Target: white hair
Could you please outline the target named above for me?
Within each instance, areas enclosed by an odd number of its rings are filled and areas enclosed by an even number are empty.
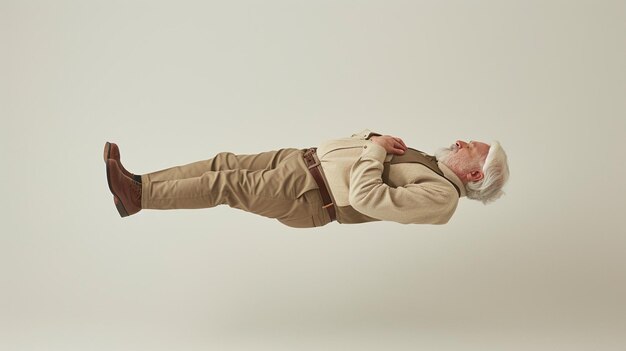
[[[501,197],[504,193],[502,189],[509,177],[509,171],[507,157],[499,142],[493,141],[491,145],[482,169],[484,176],[480,181],[470,182],[466,183],[466,194],[468,198],[481,201],[485,204],[492,202]]]

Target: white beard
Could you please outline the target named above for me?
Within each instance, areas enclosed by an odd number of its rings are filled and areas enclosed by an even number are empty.
[[[450,147],[438,149],[435,153],[435,156],[439,162],[441,162],[447,165],[448,161],[450,157],[458,148],[456,144],[452,144]]]

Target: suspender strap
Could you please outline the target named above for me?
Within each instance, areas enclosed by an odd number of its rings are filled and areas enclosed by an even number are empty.
[[[303,153],[303,158],[310,172],[318,186],[321,196],[323,203],[322,209],[324,207],[327,211],[331,220],[332,221],[336,220],[336,210],[331,198],[329,191],[325,184],[323,171],[316,153],[316,148],[309,148]]]

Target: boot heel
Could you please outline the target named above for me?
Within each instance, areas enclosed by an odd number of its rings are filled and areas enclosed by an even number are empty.
[[[115,195],[114,198],[114,202],[119,214],[120,214],[121,217],[127,217],[128,215],[127,211],[126,210],[119,199]]]

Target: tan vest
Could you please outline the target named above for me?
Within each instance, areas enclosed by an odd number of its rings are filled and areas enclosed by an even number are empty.
[[[417,163],[423,165],[439,175],[451,183],[457,191],[460,197],[461,192],[457,185],[449,179],[445,177],[438,165],[435,157],[412,148],[408,148],[403,155],[394,155],[390,161],[384,163],[384,167],[382,175],[382,179],[385,184],[389,184],[389,173],[391,164],[406,163]],[[343,223],[360,223],[380,220],[366,215],[365,215],[357,211],[351,206],[336,206],[337,216],[338,222]]]

